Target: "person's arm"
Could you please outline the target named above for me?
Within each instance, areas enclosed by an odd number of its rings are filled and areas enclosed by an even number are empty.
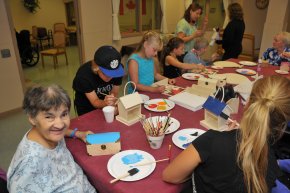
[[[85,93],[85,94],[87,98],[90,102],[95,108],[102,108],[106,106],[113,106],[115,103],[117,99],[116,99],[115,95],[112,94],[108,95],[105,96],[104,100],[100,99],[99,98],[95,92],[96,91],[93,91],[89,93]]]
[[[159,65],[159,61],[158,64],[155,63],[154,74],[154,79],[158,81],[162,80],[166,78],[168,78],[164,76],[159,73],[158,67],[157,65]],[[168,79],[168,84],[171,84],[172,85],[176,83],[176,80],[174,79]],[[165,88],[166,87],[162,86],[162,92],[164,92]],[[161,88],[160,89],[161,91]]]
[[[111,94],[116,97],[118,97],[120,88],[120,86],[116,85],[114,85],[111,91]]]
[[[169,55],[167,56],[166,56],[165,60],[167,64],[186,70],[196,69],[201,70],[205,68],[202,64],[196,64],[192,63],[192,64],[187,63],[183,63],[173,57]]]
[[[196,30],[195,32],[187,36],[186,35],[184,32],[179,32],[177,33],[177,37],[181,38],[185,43],[190,41],[194,39],[195,38],[202,36],[203,34],[202,30]]]
[[[65,135],[67,137],[74,137],[79,139],[86,143],[86,136],[89,134],[93,134],[93,132],[91,131],[80,131],[76,129],[75,130],[67,129]]]
[[[192,144],[188,146],[188,148],[181,152],[165,169],[162,174],[162,179],[167,182],[177,184],[182,183],[192,176],[192,174],[194,169],[201,163],[201,159],[198,152],[197,151],[193,145]]]
[[[290,52],[285,52],[285,50],[282,54],[282,57],[290,59]]]
[[[161,87],[153,87],[144,85],[139,83],[138,70],[138,63],[134,60],[130,60],[128,64],[128,71],[130,78],[130,79],[136,86],[136,90],[142,91],[155,92],[159,92],[159,93],[163,92],[165,88]]]
[[[208,22],[208,17],[207,14],[204,18],[203,23],[201,30],[203,34],[205,33],[207,28]]]

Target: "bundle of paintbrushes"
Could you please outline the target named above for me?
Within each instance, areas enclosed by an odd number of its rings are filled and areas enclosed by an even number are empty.
[[[146,119],[146,117],[142,117],[140,120],[141,124],[142,124],[144,129],[146,133],[146,135],[153,136],[160,136],[164,135],[166,131],[170,125],[170,114],[169,112],[168,116],[157,116],[151,117],[151,114],[150,117]]]

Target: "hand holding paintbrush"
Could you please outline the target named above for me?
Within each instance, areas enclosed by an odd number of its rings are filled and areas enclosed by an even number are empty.
[[[104,101],[107,106],[115,106],[117,104],[118,98],[116,97],[112,94],[108,94],[101,92],[100,93],[100,94],[105,96]]]

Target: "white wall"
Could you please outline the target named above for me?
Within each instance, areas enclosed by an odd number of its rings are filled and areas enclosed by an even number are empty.
[[[138,36],[122,38],[122,40],[118,41],[112,41],[112,4],[110,0],[88,0],[84,1],[78,0],[80,15],[81,15],[80,22],[81,27],[82,31],[81,30],[82,51],[83,61],[87,61],[92,59],[94,54],[95,50],[102,45],[106,44],[113,45],[116,49],[120,50],[123,45],[135,44],[141,41],[142,35]],[[177,21],[183,16],[184,10],[184,4],[178,1],[174,0],[167,0],[167,16],[168,28],[169,32],[174,32]]]
[[[267,48],[272,47],[273,37],[276,34],[282,31],[286,31],[287,23],[289,23],[288,17],[289,13],[289,8],[290,4],[289,0],[270,0],[267,13],[266,20],[263,30],[263,34],[260,52],[260,57],[262,54]]]
[[[21,107],[23,98],[23,84],[22,86],[23,79],[23,75],[19,68],[21,68],[18,63],[15,51],[13,44],[13,41],[15,41],[15,37],[12,37],[12,33],[14,34],[14,31],[12,31],[9,24],[7,12],[4,0],[0,0],[0,27],[1,31],[0,42],[0,50],[5,49],[9,49],[11,53],[11,57],[7,58],[2,58],[0,55],[0,88],[1,92],[0,97],[0,114],[4,112],[10,111]]]
[[[38,8],[36,13],[30,13],[23,5],[23,0],[7,0],[8,4],[10,8],[14,24],[15,29],[18,31],[25,29],[32,31],[31,30],[33,25],[35,25],[41,27],[45,27],[48,29],[53,29],[53,24],[56,23],[61,22],[66,24],[65,5],[63,0],[40,0],[40,8],[39,10]]]
[[[245,26],[245,33],[249,33],[255,35],[255,48],[260,48],[263,32],[263,28],[266,20],[267,8],[262,10],[257,8],[255,4],[255,1],[251,0],[244,0],[243,2],[243,6]]]
[[[94,54],[97,48],[103,45],[112,45],[112,9],[111,0],[88,0],[84,1],[82,0],[78,0],[79,10],[81,17],[80,19],[81,33],[82,51],[83,61],[87,61],[93,59]]]

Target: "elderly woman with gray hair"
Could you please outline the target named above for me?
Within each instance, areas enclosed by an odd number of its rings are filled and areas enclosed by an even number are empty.
[[[220,56],[216,53],[214,53],[211,55],[211,59],[210,61],[206,61],[201,58],[201,57],[207,50],[209,44],[208,40],[203,37],[200,37],[195,39],[195,43],[193,49],[188,52],[185,56],[183,60],[184,63],[193,63],[197,64],[200,63],[206,66],[207,66],[211,65],[213,61],[217,60],[219,57]]]
[[[280,66],[281,64],[281,62],[290,62],[290,33],[286,32],[281,32],[277,34],[276,34],[273,39],[273,47],[267,49],[263,54],[262,59],[264,60],[268,60],[269,63],[276,66]]]

